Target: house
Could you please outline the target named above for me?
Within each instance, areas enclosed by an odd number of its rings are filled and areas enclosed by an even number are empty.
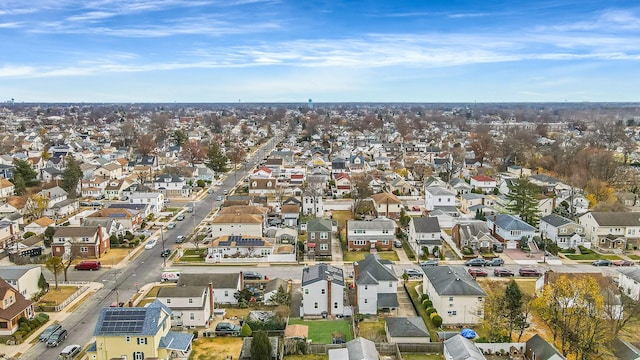
[[[207,327],[214,308],[214,301],[213,284],[211,283],[207,286],[190,286],[160,287],[156,298],[163,304],[172,310],[171,319],[172,326],[182,326],[190,328],[197,327]]]
[[[265,178],[267,179],[259,178],[251,178],[249,182],[249,194],[260,194],[258,195],[276,194],[278,187],[278,183],[277,179],[273,178]]]
[[[77,256],[83,258],[100,258],[110,247],[109,239],[104,230],[101,226],[66,226],[56,228],[53,238],[52,245],[52,255],[65,258],[71,255]]]
[[[300,214],[300,205],[282,205],[280,213],[281,213],[282,220],[285,226],[293,227],[297,227],[298,223],[298,219]]]
[[[131,185],[129,181],[125,179],[118,180],[114,179],[109,181],[107,185],[104,189],[104,194],[107,199],[114,200],[119,200],[123,199],[123,194],[124,190],[128,188]]]
[[[432,217],[412,217],[409,223],[409,228],[408,241],[414,252],[414,254],[422,254],[425,247],[427,248],[427,253],[432,254],[436,245],[440,250],[442,246],[441,234],[441,230],[439,225],[438,218]]]
[[[517,165],[512,165],[507,167],[507,172],[512,176],[517,177],[515,178],[524,177],[522,176],[527,177],[532,175],[532,173],[531,169],[522,167]]]
[[[162,174],[155,179],[153,183],[154,189],[163,193],[165,197],[170,198],[183,198],[190,197],[192,194],[193,188],[187,184],[186,180],[182,177],[174,175],[168,174]]]
[[[638,240],[640,237],[640,217],[637,213],[631,212],[588,212],[578,217],[578,223],[584,227],[586,236],[584,241],[589,241],[593,246],[605,249],[638,249]]]
[[[0,205],[0,214],[6,214],[11,213],[18,212],[24,215],[26,210],[25,208],[27,200],[27,197],[21,196],[9,196],[4,203]]]
[[[515,249],[520,246],[523,238],[527,238],[525,239],[530,242],[537,233],[537,229],[518,218],[512,215],[506,214],[499,214],[492,217],[487,218],[487,225],[491,231],[492,235],[501,242],[505,244],[506,249]]]
[[[372,195],[371,198],[373,201],[375,210],[376,210],[379,216],[383,216],[388,218],[399,219],[402,207],[402,203],[396,195],[389,193],[383,192],[383,193]]]
[[[18,330],[19,324],[19,319],[24,318],[31,319],[35,315],[32,302],[26,298],[6,281],[0,278],[0,307],[0,335],[5,336],[14,334]]]
[[[235,213],[223,213],[218,215],[211,221],[210,232],[212,238],[224,236],[241,235],[256,237],[262,237],[265,226],[265,216],[261,214],[245,213],[239,211]]]
[[[571,220],[556,214],[551,214],[541,218],[538,227],[543,237],[549,239],[558,245],[559,248],[563,249],[576,248],[579,246],[583,245],[583,237],[585,233],[584,226],[578,224]],[[587,244],[590,248],[591,243]]]
[[[463,179],[459,178],[455,178],[449,182],[449,188],[454,191],[459,195],[467,194],[471,192],[472,189],[470,184],[469,184]]]
[[[348,220],[346,228],[347,240],[347,248],[350,250],[368,250],[370,249],[391,250],[393,241],[395,238],[395,231],[397,224],[393,220],[385,218],[377,218],[371,221],[357,220]]]
[[[90,345],[87,351],[88,358],[99,360],[121,359],[125,358],[134,360],[145,359],[169,359],[177,356],[186,358],[191,349],[191,345],[194,334],[171,331],[171,318],[172,310],[164,305],[160,301],[156,300],[145,307],[107,307],[99,309],[99,316],[94,330],[95,342]]]
[[[380,259],[377,255],[369,254],[362,260],[358,262],[354,262],[355,302],[358,306],[358,313],[376,315],[378,311],[395,313],[399,305],[397,294],[398,278],[393,271],[391,263]]]
[[[276,246],[270,239],[259,237],[252,237],[240,235],[224,235],[213,239],[207,250],[205,261],[210,262],[217,263],[226,258],[235,258],[239,257],[246,258],[256,258],[267,257],[272,254],[276,254]]]
[[[349,360],[353,359],[362,360],[376,360],[380,359],[379,354],[374,342],[365,338],[359,337],[347,342],[345,348],[333,348],[328,350],[328,360]]]
[[[324,216],[322,189],[308,187],[303,191],[302,198],[302,211],[304,215],[312,215],[316,217],[320,217]]]
[[[456,200],[455,198],[456,194],[450,191],[443,187],[426,187],[425,190],[425,209],[428,211],[432,211],[438,209],[448,212],[457,212],[456,207]]]
[[[55,221],[47,217],[42,217],[40,218],[35,220],[29,224],[24,227],[24,231],[25,233],[30,232],[32,232],[37,235],[39,234],[43,234],[47,227],[52,226],[56,227],[56,225]]]
[[[12,183],[8,180],[4,178],[0,178],[0,198],[4,199],[9,197],[10,196],[14,195],[15,187],[13,183]]]
[[[238,302],[234,295],[237,292],[244,288],[244,282],[242,272],[237,273],[201,274],[196,274],[182,273],[178,281],[177,286],[178,288],[185,287],[208,287],[211,282],[213,285],[213,300],[218,304],[237,304]]]
[[[144,205],[148,205],[151,213],[158,215],[163,209],[165,205],[164,201],[166,197],[163,193],[153,192],[138,192],[132,193],[129,197],[129,204]]]
[[[443,318],[443,325],[477,324],[482,321],[484,305],[484,300],[487,294],[471,275],[463,267],[451,266],[426,266],[422,268],[425,274],[423,278],[423,292],[428,295],[438,313]]]
[[[464,213],[472,215],[475,215],[478,210],[485,215],[494,212],[493,207],[495,203],[491,197],[486,195],[473,193],[468,193],[460,195],[460,210]]]
[[[13,173],[15,169],[15,166],[6,164],[0,164],[0,177],[6,179],[13,179]]]
[[[627,268],[622,268],[622,267],[618,269],[618,285],[621,291],[631,298],[637,301],[640,301],[640,268],[633,267]]]
[[[341,197],[347,193],[351,193],[352,189],[352,184],[351,177],[347,173],[342,172],[333,174],[335,185],[335,189],[334,193],[337,197]]]
[[[531,360],[566,360],[566,358],[552,345],[537,334],[536,334],[526,341],[525,353],[524,354],[526,359]]]
[[[103,219],[108,220],[113,220],[121,226],[124,231],[128,231],[132,232],[138,229],[143,221],[144,220],[140,214],[140,213],[135,214],[127,209],[119,208],[103,208],[86,217],[86,220],[99,220]]]
[[[407,181],[401,177],[396,177],[389,185],[389,191],[394,194],[396,193],[402,195],[411,195],[415,192],[415,188]]]
[[[321,263],[316,265],[305,267],[302,271],[302,300],[300,316],[324,316],[329,317],[337,315],[343,316],[344,308],[345,284],[343,270],[325,263]]]
[[[64,218],[78,211],[79,207],[79,203],[78,199],[65,199],[67,200],[60,201],[52,205],[50,203],[48,208],[44,210],[43,215],[53,218]]]
[[[0,221],[0,248],[5,249],[14,245],[16,241],[19,228],[18,224],[13,222],[2,220],[4,221]]]
[[[475,190],[479,190],[485,194],[492,193],[496,187],[496,180],[487,176],[481,175],[477,175],[470,178],[470,186]]]
[[[273,172],[270,168],[263,166],[259,168],[253,171],[253,172],[250,176],[251,179],[260,178],[265,179],[270,178],[268,179],[273,179],[275,178]]]
[[[451,236],[453,241],[459,249],[462,249],[468,247],[475,250],[482,251],[490,251],[494,243],[499,243],[498,240],[493,237],[485,221],[477,220],[467,220],[469,221],[460,222],[453,226]]]
[[[447,360],[485,360],[486,358],[473,341],[465,338],[462,335],[458,334],[444,341],[443,352],[444,358]]]
[[[386,341],[391,344],[396,343],[430,343],[430,335],[423,319],[417,316],[415,317],[388,317],[385,319]]]
[[[30,299],[41,291],[40,287],[38,285],[42,272],[42,268],[37,265],[27,265],[23,266],[0,266],[0,277],[12,286],[17,292],[25,297],[25,298]]]
[[[103,178],[108,179],[118,179],[122,177],[122,167],[119,163],[115,162],[110,162],[105,164],[98,168],[94,172],[94,176]]]
[[[334,233],[337,233],[337,227],[332,220],[326,219],[310,219],[307,223],[306,229],[307,235],[307,239],[306,243],[307,253],[310,257],[327,257],[331,258],[332,254],[332,249],[331,244]]]

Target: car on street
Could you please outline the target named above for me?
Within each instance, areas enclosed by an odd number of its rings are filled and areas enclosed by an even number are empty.
[[[394,240],[393,243],[394,247],[397,248],[402,248],[402,241],[400,240]]]
[[[542,274],[542,272],[537,269],[533,268],[520,268],[519,271],[519,275],[525,277],[540,277]]]
[[[75,270],[90,270],[88,271],[98,270],[102,267],[100,261],[88,260],[84,260],[86,261],[82,261],[74,266]]]
[[[218,195],[216,199],[218,201],[222,201],[223,199],[224,198],[220,195]]]
[[[262,280],[263,278],[262,274],[258,273],[260,272],[249,271],[245,271],[247,272],[243,272],[243,279],[246,280]]]
[[[63,327],[59,324],[53,324],[49,326],[40,334],[39,339],[40,342],[46,342],[53,333],[62,328]]]
[[[68,335],[67,330],[60,328],[55,332],[51,335],[47,341],[47,347],[56,347],[60,345],[67,337]]]
[[[507,277],[511,276],[512,277],[515,275],[514,272],[508,269],[504,268],[496,268],[498,269],[494,269],[494,275],[498,277]]]
[[[179,244],[179,243],[183,243],[186,239],[187,238],[183,235],[178,235],[176,238],[175,242]]]
[[[75,358],[80,352],[82,348],[80,345],[74,344],[73,345],[69,345],[64,348],[61,352],[59,356],[59,360],[70,360]]]
[[[222,186],[223,184],[223,182],[221,181],[217,181],[216,184],[216,186]]]
[[[223,191],[224,195],[227,195],[228,194],[228,190],[226,189]]]
[[[167,229],[174,229],[176,227],[176,223],[175,222],[171,222],[167,225]]]
[[[592,264],[594,266],[611,266],[612,264],[612,262],[610,260],[606,259],[601,259],[599,260],[593,261]]]
[[[214,189],[210,189],[206,192],[209,194],[214,194]]]
[[[183,221],[185,217],[184,214],[179,214],[176,219],[178,221]]]
[[[430,259],[432,260],[427,260],[419,262],[419,265],[422,266],[438,266],[438,260],[434,259]]]
[[[169,257],[171,253],[171,250],[170,249],[166,249],[161,252],[161,257]]]
[[[240,332],[241,327],[239,325],[227,322],[221,322],[216,325],[215,330],[215,335],[218,336],[227,336],[229,335],[234,336],[238,336]]]
[[[411,268],[408,268],[404,270],[404,273],[410,278],[421,278],[423,277],[423,273],[419,270]]]
[[[153,240],[149,240],[145,245],[145,249],[151,249],[157,245],[157,240],[155,239],[151,239]]]
[[[465,266],[487,266],[487,262],[485,259],[481,258],[473,258],[475,259],[471,259],[465,262]]]
[[[491,260],[486,262],[486,266],[503,266],[505,262],[504,261],[502,258],[497,257],[492,259]]]
[[[470,274],[475,277],[486,277],[488,276],[488,272],[487,271],[483,269],[469,268],[468,270],[469,274]]]
[[[618,266],[631,266],[635,265],[634,261],[628,260],[618,260],[613,262],[613,265]]]
[[[193,207],[187,207],[187,210],[185,210],[189,213],[193,213],[194,209]]]

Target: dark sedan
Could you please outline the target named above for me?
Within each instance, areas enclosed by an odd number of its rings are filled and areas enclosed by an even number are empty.
[[[594,266],[611,266],[612,264],[613,263],[609,260],[605,259],[602,259],[592,262],[593,267]]]
[[[511,276],[512,277],[515,275],[514,272],[508,269],[504,268],[498,268],[494,270],[494,275],[498,277],[507,277]]]
[[[465,262],[465,266],[485,266],[487,265],[487,261],[485,259],[481,258],[475,258]]]

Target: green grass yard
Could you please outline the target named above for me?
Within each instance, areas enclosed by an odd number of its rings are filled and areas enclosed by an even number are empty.
[[[351,262],[360,261],[364,259],[369,253],[368,251],[345,251],[343,255],[344,262]],[[382,260],[399,261],[399,257],[395,251],[379,251],[377,253]]]
[[[602,259],[606,259],[614,261],[615,260],[621,260],[620,256],[614,255],[604,255],[596,253],[592,253],[594,254],[565,254],[565,256],[569,259],[579,261],[592,261]]]
[[[290,319],[289,324],[294,325],[294,324],[307,325],[309,337],[313,343],[326,344],[330,344],[332,340],[332,333],[337,332],[343,333],[346,337],[347,342],[353,338],[352,328],[350,322],[345,320],[314,320],[306,321],[298,319]]]

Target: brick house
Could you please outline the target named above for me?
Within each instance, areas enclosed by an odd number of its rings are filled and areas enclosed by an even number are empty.
[[[100,258],[110,247],[109,239],[104,230],[101,226],[67,226],[57,228],[53,238],[52,247],[52,254],[55,256],[68,256],[69,253],[82,258]]]

